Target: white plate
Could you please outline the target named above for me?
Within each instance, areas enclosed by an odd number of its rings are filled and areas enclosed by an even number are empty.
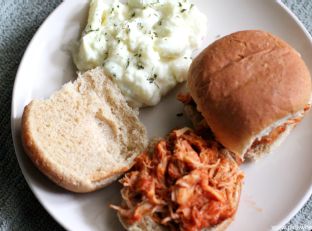
[[[119,187],[117,183],[95,193],[80,195],[68,192],[54,185],[35,168],[26,156],[22,148],[20,134],[20,124],[23,108],[32,98],[43,98],[47,97],[64,83],[72,79],[74,75],[74,68],[69,54],[66,49],[70,41],[78,38],[80,29],[84,26],[87,10],[87,0],[73,1],[67,0],[60,5],[48,18],[37,32],[30,44],[20,65],[15,82],[12,104],[12,126],[13,136],[16,153],[20,166],[29,185],[38,199],[53,217],[68,230],[122,230],[114,212],[107,207],[111,203],[119,203]],[[269,230],[274,226],[280,226],[284,224],[300,209],[311,194],[312,174],[312,113],[310,113],[288,138],[284,144],[268,157],[255,163],[245,164],[243,168],[246,178],[239,208],[236,218],[228,230]],[[284,38],[300,52],[310,69],[312,69],[312,42],[308,34],[299,22],[281,3],[270,0],[199,0],[194,1],[207,16],[209,23],[209,35],[205,41],[205,46],[218,36],[245,29],[264,29]],[[182,111],[181,106],[175,99],[175,93],[171,93],[156,107],[142,110],[141,117],[148,130],[150,136],[162,136],[175,127],[182,127],[185,123],[184,119],[175,115]]]

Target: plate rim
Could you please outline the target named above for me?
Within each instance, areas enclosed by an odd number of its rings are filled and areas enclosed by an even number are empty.
[[[23,176],[26,181],[28,186],[33,194],[40,204],[48,214],[48,215],[52,217],[54,221],[58,224],[63,228],[70,230],[70,227],[69,227],[54,215],[54,214],[51,210],[43,201],[37,194],[34,188],[34,186],[31,182],[31,178],[27,176],[26,171],[23,164],[21,164],[22,161],[20,156],[18,153],[17,148],[18,144],[16,138],[16,131],[14,119],[16,115],[16,110],[15,106],[16,102],[14,95],[16,94],[17,88],[17,81],[21,78],[22,74],[21,75],[21,70],[24,65],[25,59],[39,34],[42,29],[47,23],[48,20],[54,15],[64,6],[67,1],[63,1],[51,12],[50,12],[43,22],[36,31],[28,44],[26,49],[21,59],[15,76],[12,93],[11,98],[12,99],[11,104],[11,112],[10,116],[11,128],[11,136],[13,141],[14,151],[20,169],[21,169]]]
[[[71,230],[62,220],[57,218],[49,207],[44,204],[42,199],[38,196],[33,184],[31,182],[31,178],[27,176],[26,171],[19,156],[17,149],[18,145],[16,135],[16,128],[14,120],[17,112],[15,107],[16,103],[16,98],[13,96],[16,95],[17,87],[17,81],[22,77],[21,70],[24,65],[25,58],[30,51],[33,46],[34,42],[49,19],[64,7],[66,3],[71,4],[77,4],[75,3],[71,3],[71,1],[63,0],[46,18],[36,31],[28,44],[26,49],[21,59],[15,76],[12,94],[10,121],[11,125],[11,136],[13,141],[14,151],[16,157],[18,162],[19,168],[21,169],[23,176],[32,192],[41,205],[50,216],[61,226],[66,229]],[[282,219],[279,223],[270,228],[275,228],[271,230],[278,230],[284,227],[291,219],[297,215],[300,210],[301,210],[312,195],[312,184],[311,182],[309,189],[305,192],[303,197],[297,202],[293,209],[289,211],[288,215]],[[295,14],[280,0],[274,0],[275,3],[280,7],[293,19],[296,24],[304,33],[306,37],[312,46],[312,36],[307,29]]]
[[[281,220],[278,224],[274,225],[274,230],[279,230],[287,225],[288,222],[298,214],[298,213],[304,206],[312,195],[312,183],[311,183],[309,188],[303,197],[299,200],[297,204],[288,214],[285,218]],[[312,45],[312,35],[311,35],[303,24],[295,14],[281,1],[283,0],[275,0],[276,3],[292,18],[304,33],[308,39],[311,45]]]

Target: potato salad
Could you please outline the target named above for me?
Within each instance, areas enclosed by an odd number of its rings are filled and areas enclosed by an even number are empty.
[[[99,66],[103,66],[106,73],[117,84],[128,101],[132,106],[139,107],[156,105],[165,94],[179,83],[186,80],[188,70],[192,60],[191,56],[194,50],[199,47],[201,41],[206,33],[206,16],[198,10],[196,6],[188,0],[129,0],[123,3],[118,0],[111,1],[103,0],[91,0],[88,21],[74,56],[75,64],[79,70],[84,71]]]

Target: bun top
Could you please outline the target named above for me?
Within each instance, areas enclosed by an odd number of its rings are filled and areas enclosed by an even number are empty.
[[[231,151],[241,156],[245,153],[254,140],[257,134],[278,120],[302,110],[309,101],[311,94],[311,80],[309,71],[299,54],[284,41],[266,32],[254,30],[237,32],[221,38],[210,45],[195,58],[190,68],[188,76],[188,85],[191,94],[197,105],[197,109],[201,112],[209,126],[214,133],[218,141]]]

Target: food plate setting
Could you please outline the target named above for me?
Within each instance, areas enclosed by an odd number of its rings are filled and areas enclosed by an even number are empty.
[[[308,70],[312,71],[312,39],[300,22],[280,1],[237,0],[125,1],[106,1],[66,0],[49,16],[39,29],[28,46],[17,73],[13,92],[11,117],[13,138],[17,158],[25,178],[36,197],[53,218],[68,230],[124,230],[123,226],[129,226],[138,221],[139,217],[151,213],[152,220],[175,230],[200,230],[216,226],[223,230],[221,223],[232,220],[226,230],[279,230],[295,215],[312,194],[312,142],[312,114],[308,112],[310,105],[311,81]],[[279,146],[256,161],[249,157],[267,148],[251,150],[262,142],[277,133],[277,137],[297,125]],[[137,171],[146,174],[156,184],[157,198],[144,193],[144,178],[137,175]],[[240,76],[244,76],[248,90],[237,91],[226,98],[227,89],[233,87],[241,80]],[[190,106],[201,111],[202,115],[195,110],[204,123],[197,126],[187,112]],[[262,109],[269,104],[275,105],[260,113],[262,118],[248,109],[251,103]],[[152,142],[154,148],[134,159],[146,149],[147,140],[164,137],[160,143]],[[177,154],[181,148],[192,148],[192,160]],[[91,181],[75,175],[79,167],[83,176],[88,175],[91,168],[95,168]],[[212,218],[205,213],[187,212],[197,206],[208,209]],[[264,86],[259,79],[267,75],[268,88],[251,90],[256,86]],[[203,139],[208,130],[221,144]],[[213,183],[219,175],[232,176],[229,181]],[[166,174],[159,175],[159,167],[166,159]],[[134,165],[120,184],[116,179],[129,169]],[[272,130],[260,128],[264,122],[274,126]],[[65,153],[65,158],[61,165],[52,165]],[[132,207],[138,199],[141,204],[134,212]],[[134,188],[130,180],[134,175],[138,183]],[[255,105],[255,94],[263,94]],[[235,42],[244,43],[244,49],[237,47]],[[50,127],[61,129],[63,133],[52,131]],[[211,178],[208,185],[203,183],[205,177]],[[280,116],[268,116],[267,110]],[[192,197],[183,197],[191,189]],[[178,174],[173,173],[177,166],[181,167]],[[102,68],[81,74],[98,66]],[[195,133],[183,127],[194,127]],[[116,210],[121,218],[125,224],[121,225]],[[248,137],[258,128],[256,136]],[[212,209],[213,202],[219,209]],[[76,136],[86,139],[77,141]],[[201,180],[193,181],[198,175]],[[107,157],[113,151],[115,156]],[[155,167],[158,173],[151,171]],[[149,226],[148,230],[157,230]]]

